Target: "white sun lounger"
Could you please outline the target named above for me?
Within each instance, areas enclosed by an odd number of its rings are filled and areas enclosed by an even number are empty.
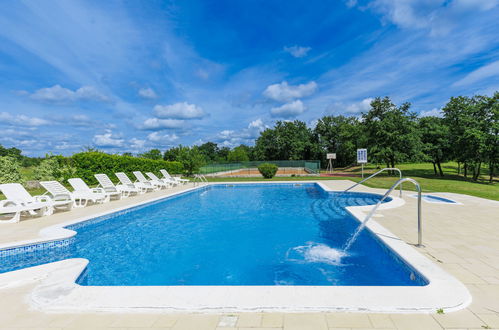
[[[80,178],[72,178],[67,180],[74,190],[72,193],[73,196],[88,196],[91,201],[95,203],[105,203],[110,201],[112,195],[117,196],[122,195],[118,192],[113,194],[104,192],[106,191],[102,188],[91,188]]]
[[[57,209],[71,210],[72,207],[82,207],[87,205],[88,199],[83,196],[73,196],[70,191],[57,181],[41,181],[40,184],[44,189],[46,189],[53,203],[54,208]],[[76,200],[77,197],[78,203]]]
[[[124,172],[117,172],[119,173],[115,173],[115,174],[120,181],[122,185],[130,187],[139,189],[141,193],[144,193],[149,192],[155,190],[155,188],[151,183],[147,182],[135,182],[134,184]]]
[[[135,195],[139,193],[139,191],[137,188],[133,188],[121,185],[114,185],[114,184],[109,178],[106,174],[94,174],[95,178],[98,180],[100,187],[101,187],[108,193],[113,193],[117,192],[121,193],[122,197],[128,197],[132,195]]]
[[[163,169],[160,170],[160,171],[164,178],[165,179],[169,179],[179,182],[177,183],[181,183],[185,184],[191,181],[187,179],[183,179],[178,177],[174,177],[169,174],[167,170]]]
[[[0,223],[12,223],[19,222],[21,215],[27,213],[33,216],[38,216],[51,215],[54,209],[53,204],[49,196],[31,196],[21,184],[17,183],[0,184],[0,191],[4,194],[7,199],[0,201],[0,215],[9,215],[9,220],[0,220]]]
[[[139,182],[144,182],[142,183],[148,182],[154,186],[158,189],[168,188],[169,186],[170,185],[166,183],[161,181],[149,180],[139,171],[134,171],[133,173]]]
[[[150,172],[146,172],[145,174],[152,180],[150,181],[157,181],[165,183],[169,185],[170,186],[174,186],[178,185],[178,182],[174,180],[166,179],[159,179],[154,173]]]

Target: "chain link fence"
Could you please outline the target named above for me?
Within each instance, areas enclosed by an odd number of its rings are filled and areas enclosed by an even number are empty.
[[[269,163],[277,165],[279,169],[277,175],[287,176],[296,175],[320,175],[320,161],[316,160],[280,160],[278,161],[252,161],[232,163],[215,163],[206,165],[200,168],[200,172],[201,174],[213,176],[246,176],[259,175],[258,166],[263,163]]]

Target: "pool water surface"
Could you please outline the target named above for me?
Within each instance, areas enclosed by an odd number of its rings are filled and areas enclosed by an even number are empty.
[[[0,273],[69,258],[85,258],[89,260],[87,268],[77,281],[80,285],[91,286],[262,285],[367,286],[421,286],[429,283],[422,276],[387,247],[368,230],[364,230],[348,252],[341,249],[360,223],[345,210],[347,206],[373,205],[380,199],[379,195],[363,193],[337,193],[324,191],[319,184],[254,184],[212,185],[70,226],[77,234],[69,246],[24,253],[0,258]]]

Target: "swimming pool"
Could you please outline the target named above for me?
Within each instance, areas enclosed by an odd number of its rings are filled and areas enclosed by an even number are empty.
[[[135,286],[222,285],[367,286],[425,286],[428,281],[390,249],[368,230],[364,230],[346,255],[341,249],[360,223],[347,212],[345,207],[376,204],[380,195],[361,193],[338,193],[324,191],[319,184],[244,184],[210,186],[69,226],[78,233],[67,246],[22,253],[1,258],[0,273],[69,258],[86,258],[90,263],[76,282],[83,286]]]

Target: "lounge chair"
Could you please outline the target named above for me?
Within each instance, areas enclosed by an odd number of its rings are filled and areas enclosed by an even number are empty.
[[[104,203],[109,202],[112,197],[121,198],[121,193],[117,192],[113,193],[108,193],[102,188],[91,188],[80,178],[72,178],[67,180],[74,190],[73,195],[76,194],[86,196],[92,196],[96,200],[93,202]]]
[[[84,196],[78,196],[74,195],[61,184],[57,181],[41,181],[40,184],[44,189],[46,189],[51,199],[54,204],[54,208],[57,209],[71,210],[72,207],[85,207],[89,199]]]
[[[137,195],[140,191],[136,188],[129,187],[121,185],[114,185],[114,184],[109,178],[106,174],[94,174],[95,178],[98,180],[100,187],[101,187],[108,193],[113,193],[117,192],[121,193],[122,198],[123,197],[129,197],[132,195]]]
[[[53,203],[49,196],[31,196],[21,184],[17,183],[0,184],[0,190],[5,196],[7,200],[0,201],[0,214],[3,216],[8,215],[6,216],[11,217],[7,220],[1,220],[0,223],[10,223],[19,222],[21,215],[28,214],[32,216],[37,216],[52,215],[54,208]]]
[[[174,177],[169,174],[167,170],[163,169],[159,170],[165,179],[169,179],[179,182],[177,183],[181,183],[185,184],[191,181],[187,179],[183,179],[178,177]]]
[[[160,181],[153,180],[149,180],[139,171],[134,171],[133,173],[135,177],[136,177],[138,181],[143,183],[148,182],[154,186],[158,189],[168,188],[170,185],[164,182]]]
[[[144,193],[149,192],[155,190],[155,188],[151,183],[147,182],[135,182],[134,184],[124,172],[117,172],[119,173],[115,173],[122,185],[130,187],[139,189],[141,193]]]
[[[179,184],[176,180],[166,179],[159,179],[154,173],[150,172],[146,172],[145,174],[152,180],[150,181],[157,181],[165,183],[169,185],[170,186],[176,186]]]

